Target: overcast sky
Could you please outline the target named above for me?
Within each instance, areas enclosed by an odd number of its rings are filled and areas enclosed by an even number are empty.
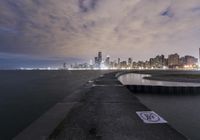
[[[114,58],[120,57],[125,58],[131,57],[135,60],[145,60],[158,54],[163,54],[167,55],[176,52],[181,55],[188,54],[198,57],[198,49],[200,46],[200,0],[0,0],[0,54],[1,64],[7,60],[17,59],[21,60],[25,59],[44,60],[75,61],[92,59],[100,49],[106,56],[108,54]]]

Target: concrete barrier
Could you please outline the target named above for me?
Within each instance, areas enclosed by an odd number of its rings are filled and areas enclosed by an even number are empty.
[[[134,93],[144,93],[161,94],[171,94],[176,95],[189,94],[187,95],[192,94],[200,94],[200,87],[176,87],[170,86],[172,87],[166,86],[159,86],[143,85],[126,85],[126,87]]]

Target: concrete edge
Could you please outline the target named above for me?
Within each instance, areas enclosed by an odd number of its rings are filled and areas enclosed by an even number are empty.
[[[70,111],[77,103],[73,103],[73,102],[71,103],[58,103],[53,107],[45,113],[30,125],[26,128],[20,133],[15,137],[14,136],[13,140],[46,140],[49,136],[59,124],[66,116]]]

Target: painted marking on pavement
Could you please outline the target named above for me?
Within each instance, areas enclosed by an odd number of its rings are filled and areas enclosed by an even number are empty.
[[[135,113],[142,119],[144,123],[152,123],[150,124],[159,123],[167,123],[167,121],[163,119],[163,118],[153,111],[139,111]]]

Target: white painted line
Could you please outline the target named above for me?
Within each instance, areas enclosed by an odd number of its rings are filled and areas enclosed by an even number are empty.
[[[139,119],[142,119],[144,123],[154,124],[159,123],[167,123],[167,121],[163,119],[163,118],[153,111],[139,111],[135,113],[141,118]]]
[[[119,87],[123,87],[125,85],[116,85],[118,84],[112,85],[105,85],[93,84],[92,87],[107,87],[114,86]]]
[[[104,75],[100,75],[100,77],[104,77]]]

